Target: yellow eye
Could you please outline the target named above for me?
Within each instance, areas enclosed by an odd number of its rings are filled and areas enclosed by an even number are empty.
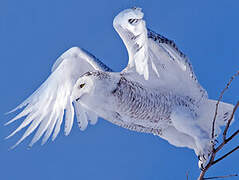
[[[79,88],[83,88],[85,84],[84,82],[84,84],[80,84],[79,87]]]

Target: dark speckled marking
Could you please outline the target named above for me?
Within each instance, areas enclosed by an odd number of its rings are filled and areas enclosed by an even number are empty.
[[[169,93],[162,93],[155,90],[150,90],[143,88],[143,86],[138,83],[132,82],[128,80],[122,76],[118,83],[117,88],[111,93],[117,98],[118,104],[118,111],[122,116],[126,116],[132,119],[137,120],[144,120],[150,122],[157,123],[160,121],[165,121],[166,123],[170,123],[170,119],[171,111],[174,106],[182,106],[186,108],[191,112],[195,114],[194,109],[196,105],[194,103],[195,101],[190,98],[181,97],[181,96],[172,95]]]

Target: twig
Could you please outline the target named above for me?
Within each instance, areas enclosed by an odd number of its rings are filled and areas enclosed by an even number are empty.
[[[206,172],[209,168],[217,163],[238,149],[239,149],[239,146],[238,146],[231,151],[224,155],[220,158],[216,160],[215,161],[216,153],[221,150],[223,146],[233,139],[235,136],[239,134],[239,130],[236,131],[236,132],[232,134],[229,138],[228,138],[224,140],[223,138],[223,142],[215,149],[214,147],[210,158],[210,159],[208,163],[204,169],[205,170],[202,170],[198,179],[199,180],[203,180],[205,179],[204,176]],[[237,104],[234,108],[233,111],[234,112],[236,112],[236,111],[239,106],[239,100]],[[231,116],[230,119],[233,118],[234,113],[233,112]]]
[[[211,167],[216,155],[215,149],[214,148],[209,161],[205,168],[202,170],[198,179],[199,180],[204,180],[204,176],[207,170]]]
[[[239,75],[239,71],[236,71],[238,72],[234,74],[230,79],[226,86],[220,94],[219,98],[216,104],[216,108],[213,120],[212,131],[212,136],[211,134],[212,138],[213,139],[214,139],[214,135],[215,123],[218,111],[218,107],[220,102],[222,99],[223,95],[225,92],[227,90],[234,79],[235,77]]]
[[[228,142],[232,139],[237,135],[239,134],[239,130],[238,130],[235,132],[228,138],[225,140]]]
[[[226,178],[238,176],[238,174],[234,174],[225,176],[220,176],[212,177],[204,178],[204,180],[213,179]]]
[[[225,142],[226,138],[226,135],[231,122],[237,109],[239,105],[239,100],[234,108],[230,118],[229,119],[223,133],[223,139]]]
[[[230,141],[237,135],[239,134],[239,130],[238,130],[234,133],[228,138],[226,138],[226,133],[227,135],[228,128],[225,128],[224,132],[223,133],[223,142],[215,149],[215,153],[216,153],[220,150],[221,150],[222,147]],[[230,118],[230,122],[228,121],[227,125],[225,126],[228,127],[230,126],[228,125],[231,121],[233,119],[234,115],[234,114],[239,106],[239,100],[236,105],[235,107],[234,105],[233,111]],[[224,135],[225,133],[225,137]]]
[[[215,150],[214,148],[214,153],[216,153],[220,150],[221,150],[223,146],[233,139],[235,136],[239,134],[239,129],[228,138],[226,138],[226,133],[227,135],[228,128],[227,129],[225,128],[224,132],[223,133],[223,141]],[[229,120],[231,120],[233,119],[234,115],[234,114],[239,106],[239,100],[236,105],[235,107],[234,105],[233,111]],[[231,121],[230,122],[228,121],[226,128],[227,127],[229,127],[228,125]],[[225,137],[224,135],[225,133]]]
[[[217,163],[238,149],[239,149],[239,146],[238,146],[226,154],[216,160],[215,161],[216,153],[220,150],[221,150],[223,146],[233,139],[235,136],[239,134],[239,129],[235,132],[228,138],[226,138],[227,132],[236,111],[239,106],[239,100],[236,105],[233,109],[232,113],[227,123],[223,133],[223,141],[216,149],[213,144],[211,156],[209,161],[206,166],[201,172],[199,177],[198,180],[213,179],[220,178],[224,178],[233,176],[237,176],[237,173],[236,175],[222,176],[212,177],[208,178],[204,178],[205,174],[209,168]],[[216,104],[216,108],[213,121],[212,130],[212,138],[213,140],[215,136],[214,132],[215,128],[215,123],[218,111],[218,107],[220,102],[221,102],[223,95],[227,89],[228,89],[235,77],[239,75],[239,71],[236,72],[230,79],[226,86],[220,94],[220,96]]]
[[[228,156],[229,155],[238,149],[239,149],[239,146],[238,146],[232,150],[224,155],[213,162],[212,165],[216,164],[217,163]]]

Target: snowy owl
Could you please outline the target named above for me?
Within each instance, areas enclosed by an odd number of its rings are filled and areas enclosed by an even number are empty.
[[[212,122],[215,110],[216,101],[208,99],[207,93],[198,82],[188,58],[178,49],[174,42],[158,34],[147,28],[143,17],[144,15],[140,8],[133,8],[122,11],[114,18],[113,25],[115,29],[123,41],[128,51],[129,61],[127,67],[121,72],[114,72],[95,57],[88,52],[78,47],[74,47],[68,50],[58,58],[52,68],[52,72],[46,81],[28,98],[21,104],[11,111],[12,112],[20,108],[26,107],[16,117],[5,124],[9,124],[20,118],[25,117],[21,125],[6,138],[11,137],[23,128],[29,126],[22,137],[13,147],[14,148],[35,130],[37,131],[29,145],[30,147],[42,137],[42,144],[44,144],[52,134],[52,141],[56,138],[59,132],[64,118],[65,125],[64,130],[67,136],[71,131],[75,113],[79,128],[84,131],[89,123],[94,125],[99,117],[124,128],[139,132],[150,133],[160,137],[166,140],[171,144],[178,147],[187,147],[193,149],[199,159],[199,167],[203,168],[212,150],[212,144],[215,139],[211,139]],[[215,128],[215,134],[220,134],[220,127],[226,123],[233,109],[233,105],[225,103],[220,103]]]

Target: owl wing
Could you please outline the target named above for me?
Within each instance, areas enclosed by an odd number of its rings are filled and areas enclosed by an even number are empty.
[[[74,115],[75,113],[80,129],[83,130],[88,126],[88,119],[94,125],[97,121],[97,116],[94,112],[84,108],[79,101],[77,102],[72,99],[71,95],[74,85],[79,77],[86,72],[92,70],[111,71],[111,69],[109,68],[88,52],[77,47],[73,47],[65,52],[57,59],[52,68],[52,72],[46,81],[28,98],[22,103],[10,112],[14,112],[18,109],[25,107],[18,115],[5,124],[7,125],[22,117],[26,117],[20,126],[7,137],[5,138],[9,138],[26,126],[29,126],[22,137],[20,139],[12,148],[16,147],[20,143],[35,130],[37,130],[30,144],[29,145],[30,147],[44,135],[42,142],[43,145],[48,140],[53,132],[52,141],[56,138],[60,130],[64,115],[65,117],[65,135],[69,134],[73,125]]]
[[[179,50],[174,42],[158,34],[147,28],[144,20],[143,19],[143,14],[139,8],[131,8],[123,11],[116,16],[113,23],[114,27],[122,39],[128,51],[129,59],[128,65],[122,72],[126,74],[129,78],[131,77],[151,86],[158,88],[173,89],[178,92],[184,93],[194,97],[197,99],[201,99],[207,97],[207,93],[201,86],[198,82],[196,76],[193,71],[192,65],[186,56]]]

